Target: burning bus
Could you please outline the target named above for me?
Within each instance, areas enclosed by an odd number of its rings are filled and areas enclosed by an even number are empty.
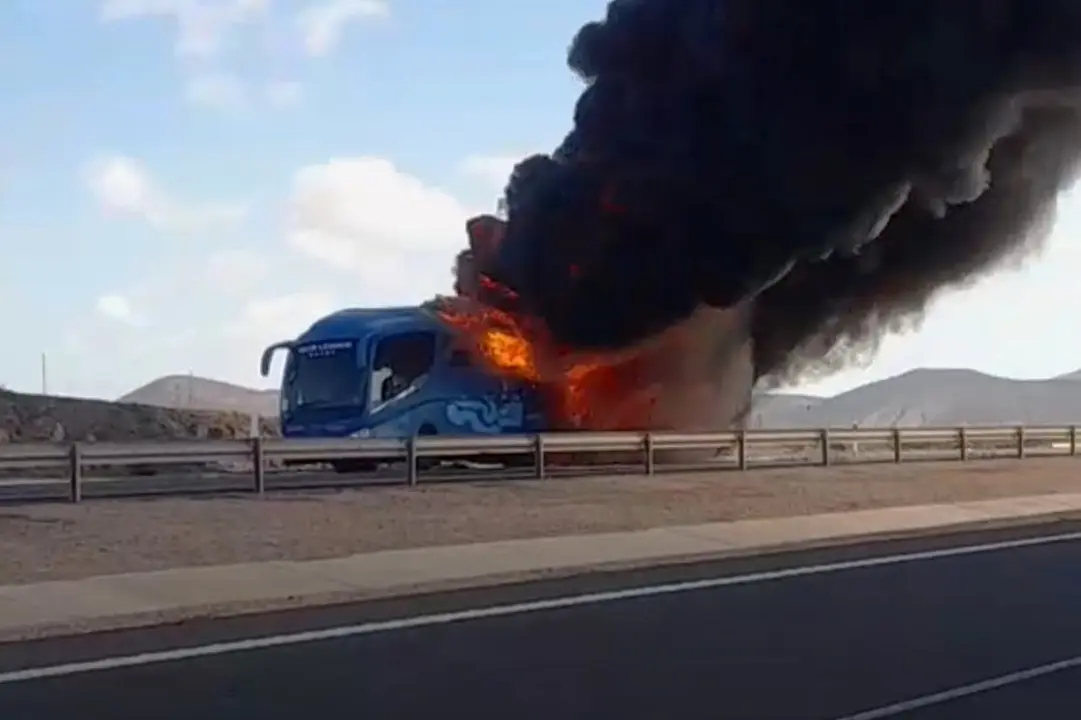
[[[533,388],[528,383],[514,382],[489,373],[460,335],[426,306],[340,310],[316,321],[295,340],[275,344],[262,353],[261,373],[269,376],[272,358],[278,351],[286,352],[280,395],[280,420],[283,437],[360,438],[447,434],[460,435],[534,432],[547,428]],[[365,469],[365,463],[327,458],[339,472]]]
[[[318,320],[296,339],[267,347],[261,359],[261,374],[268,376],[275,353],[287,352],[281,384],[280,426],[284,437],[408,437],[418,435],[484,435],[585,430],[718,429],[749,404],[752,368],[744,314],[738,311],[705,310],[652,341],[625,352],[581,354],[562,349],[526,317],[479,299],[483,292],[499,291],[488,277],[476,271],[477,261],[498,249],[504,222],[490,215],[468,221],[469,249],[458,255],[455,294],[412,307],[341,310]],[[737,340],[710,352],[702,352],[702,339],[719,335]],[[719,365],[728,365],[732,382],[721,386],[711,380]],[[364,469],[364,464],[327,458],[340,471]]]
[[[458,255],[456,295],[433,301],[436,314],[466,342],[491,374],[534,387],[546,412],[546,423],[554,430],[665,430],[704,431],[725,429],[742,420],[749,408],[754,375],[748,303],[726,308],[699,307],[686,318],[645,340],[619,349],[587,350],[560,342],[542,319],[521,309],[516,292],[484,271],[503,250],[507,222],[485,214],[468,221],[469,248]],[[725,384],[715,382],[719,372],[726,378]],[[630,307],[635,298],[627,297],[623,301]]]
[[[912,0],[889,8],[852,2],[764,3],[753,0],[612,0],[603,19],[583,26],[570,46],[567,64],[585,81],[568,134],[552,152],[531,155],[514,167],[501,200],[506,219],[483,215],[467,222],[468,247],[459,255],[457,293],[416,308],[342,311],[318,322],[298,340],[268,349],[289,349],[281,403],[286,436],[554,430],[712,430],[742,422],[755,384],[764,389],[869,361],[886,335],[916,326],[933,301],[1041,248],[1050,233],[1060,192],[1075,183],[1081,163],[1081,8],[1076,2]],[[411,360],[388,360],[400,345]]]

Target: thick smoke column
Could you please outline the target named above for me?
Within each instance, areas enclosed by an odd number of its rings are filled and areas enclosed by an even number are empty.
[[[756,377],[784,378],[814,361],[836,363],[876,342],[883,333],[919,313],[937,290],[969,280],[1038,243],[1046,233],[1058,193],[1072,180],[1081,150],[1081,3],[1076,0],[908,0],[882,3],[845,0],[614,0],[604,21],[582,27],[569,52],[569,65],[588,82],[575,111],[573,130],[552,156],[535,156],[518,165],[506,190],[507,232],[497,252],[475,258],[484,273],[514,290],[517,309],[542,319],[557,341],[576,348],[607,349],[633,345],[687,318],[700,307],[750,307]]]

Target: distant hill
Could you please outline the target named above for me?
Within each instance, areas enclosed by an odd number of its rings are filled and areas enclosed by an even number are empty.
[[[1044,380],[1012,380],[965,369],[917,369],[892,378],[868,384],[832,397],[766,392],[757,397],[748,421],[751,428],[786,428],[919,426],[1081,424],[1081,370]],[[274,390],[259,390],[199,377],[169,376],[158,379],[119,398],[119,402],[185,410],[254,413],[266,418],[278,417],[278,393]]]
[[[173,375],[159,378],[119,398],[117,402],[176,409],[233,412],[258,415],[269,418],[278,416],[278,392],[274,390],[259,390],[196,376]]]
[[[1081,422],[1081,371],[1045,380],[1016,380],[998,377],[966,369],[919,369],[888,379],[868,384],[830,398],[818,398],[777,394],[759,403],[752,411],[752,427],[846,427],[931,426],[1043,424],[1064,425]]]

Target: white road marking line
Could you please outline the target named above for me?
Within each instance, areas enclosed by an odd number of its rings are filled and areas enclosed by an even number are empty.
[[[646,598],[702,590],[736,586],[851,570],[970,555],[1081,540],[1081,532],[1012,540],[790,568],[740,575],[576,595],[359,624],[316,630],[214,643],[196,646],[9,671],[0,673],[0,685],[100,671],[177,661],[395,631],[626,600]]]
[[[879,720],[896,716],[920,709],[982,693],[1067,670],[1081,667],[1081,655],[1068,659],[1008,674],[994,678],[899,702],[836,719],[837,720]]]

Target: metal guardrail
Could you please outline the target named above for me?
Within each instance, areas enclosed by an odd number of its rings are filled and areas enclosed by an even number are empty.
[[[484,457],[529,459],[537,479],[546,477],[553,462],[566,457],[608,454],[636,457],[645,474],[654,474],[664,453],[706,451],[732,459],[728,467],[743,470],[759,465],[751,460],[753,451],[772,450],[813,456],[783,465],[829,465],[833,463],[902,462],[909,460],[970,460],[975,454],[1020,458],[1031,455],[1078,455],[1078,426],[1061,427],[994,427],[785,430],[753,430],[707,433],[578,432],[480,437],[422,436],[404,439],[302,439],[256,438],[245,440],[110,443],[86,442],[0,445],[0,471],[49,469],[65,472],[71,502],[82,500],[86,471],[102,467],[139,467],[220,463],[250,465],[251,489],[258,494],[266,492],[267,469],[278,464],[328,462],[332,460],[360,460],[404,463],[401,481],[416,486],[425,461]]]

